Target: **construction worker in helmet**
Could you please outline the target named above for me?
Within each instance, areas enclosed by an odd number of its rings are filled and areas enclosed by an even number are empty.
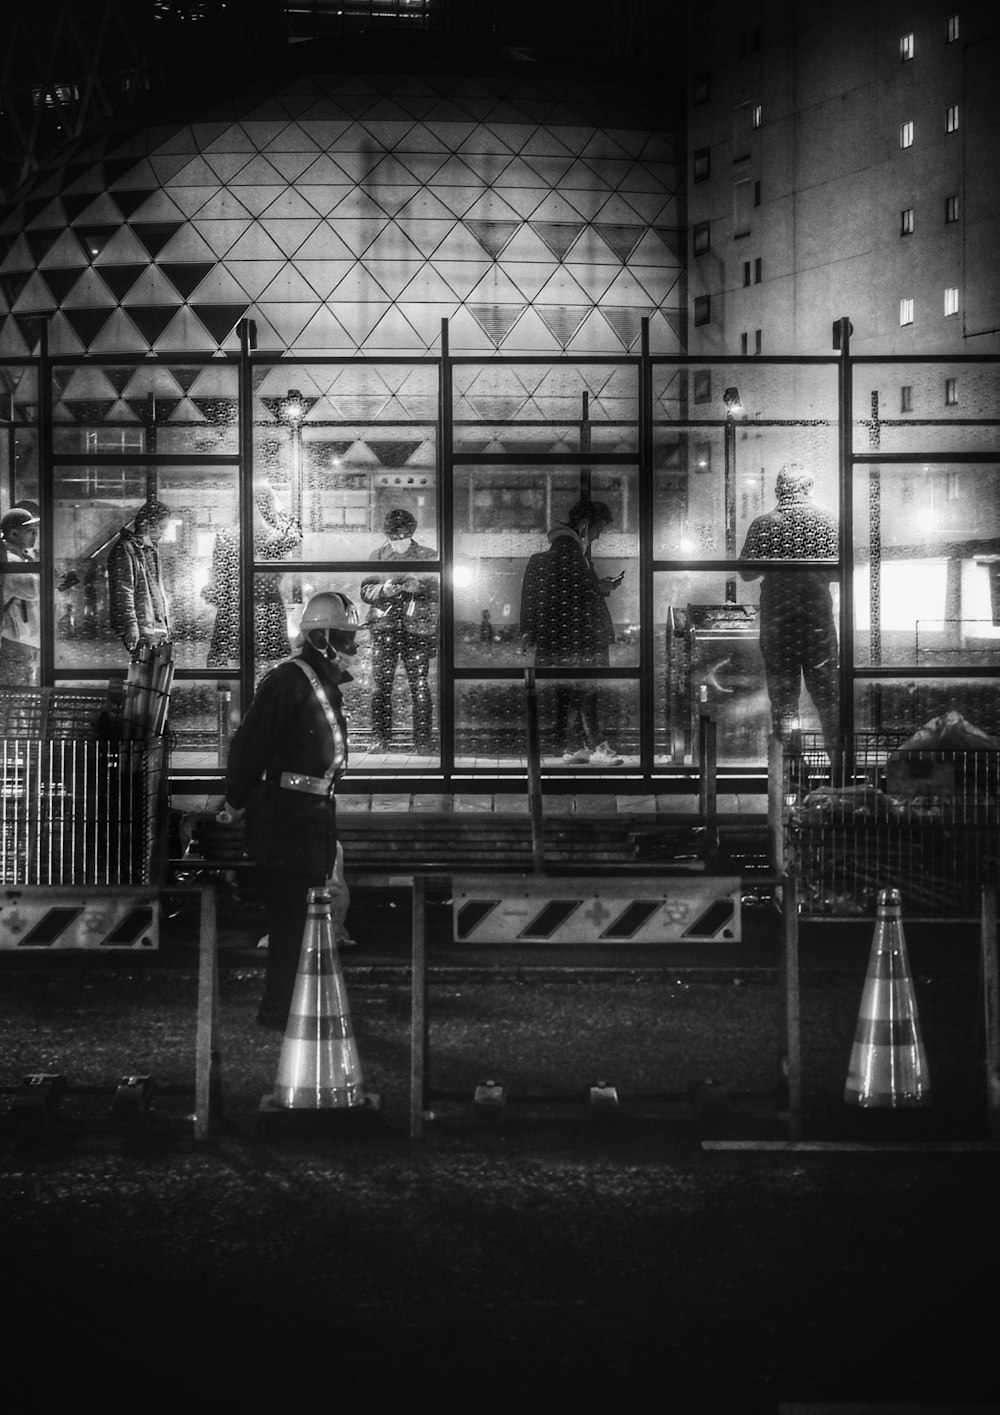
[[[348,763],[348,737],[341,688],[352,679],[347,666],[357,653],[358,614],[352,599],[337,590],[316,593],[303,609],[294,653],[265,675],[230,745],[226,779],[226,811],[232,819],[245,818],[247,854],[257,863],[260,890],[267,909],[269,929],[265,985],[257,1020],[261,1025],[284,1031],[294,990],[310,888],[326,886],[338,867],[334,789]]]
[[[410,689],[412,705],[412,748],[419,754],[432,753],[432,699],[429,678],[430,660],[437,652],[439,586],[436,577],[415,575],[395,563],[437,559],[437,552],[413,539],[418,525],[413,514],[404,508],[390,509],[384,520],[385,541],[368,558],[394,566],[387,577],[383,573],[366,577],[361,584],[361,598],[369,607],[366,623],[371,632],[372,706],[372,750],[385,753],[393,749],[393,690],[397,667],[401,661]]]

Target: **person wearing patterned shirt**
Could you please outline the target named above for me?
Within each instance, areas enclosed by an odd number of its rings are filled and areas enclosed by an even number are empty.
[[[837,578],[836,571],[747,569],[740,572],[744,582],[763,577],[760,595],[760,644],[771,708],[773,732],[784,741],[798,721],[800,694],[803,681],[818,714],[827,754],[834,765],[838,759],[839,716],[838,643],[830,584]],[[813,476],[800,465],[791,463],[781,467],[776,480],[776,507],[752,520],[739,558],[749,560],[838,559],[839,537],[837,519],[812,503]]]
[[[352,680],[346,663],[357,654],[358,612],[348,595],[326,590],[313,596],[303,610],[295,654],[264,675],[244,719],[231,740],[226,777],[224,818],[234,822],[245,818],[247,854],[257,863],[261,891],[267,908],[269,929],[265,987],[256,1020],[263,1026],[284,1031],[292,999],[306,920],[309,889],[323,887],[334,872],[337,856],[334,787],[347,768],[348,742],[341,687]]]

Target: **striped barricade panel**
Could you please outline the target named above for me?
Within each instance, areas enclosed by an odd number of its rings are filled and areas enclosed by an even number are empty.
[[[741,882],[738,877],[678,877],[665,882],[642,878],[612,878],[600,882],[569,879],[500,878],[452,881],[454,941],[470,943],[645,943],[739,941],[741,937]]]
[[[91,949],[98,951],[143,949],[149,951],[159,948],[160,903],[157,889],[117,887],[105,889],[47,886],[0,889],[0,948],[30,950]]]

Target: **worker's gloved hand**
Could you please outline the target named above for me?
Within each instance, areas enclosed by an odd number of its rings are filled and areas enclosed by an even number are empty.
[[[245,808],[236,808],[226,801],[223,805],[222,809],[217,813],[217,820],[223,824],[239,824],[244,820],[245,814]]]

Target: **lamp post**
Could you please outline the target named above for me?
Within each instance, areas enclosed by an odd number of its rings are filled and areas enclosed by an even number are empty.
[[[725,557],[730,560],[736,557],[736,494],[735,485],[736,469],[735,420],[744,412],[737,387],[732,386],[725,389],[723,396],[726,408],[726,419],[724,431],[724,510],[725,532]],[[736,604],[736,580],[734,575],[726,579],[725,599],[728,604]]]

